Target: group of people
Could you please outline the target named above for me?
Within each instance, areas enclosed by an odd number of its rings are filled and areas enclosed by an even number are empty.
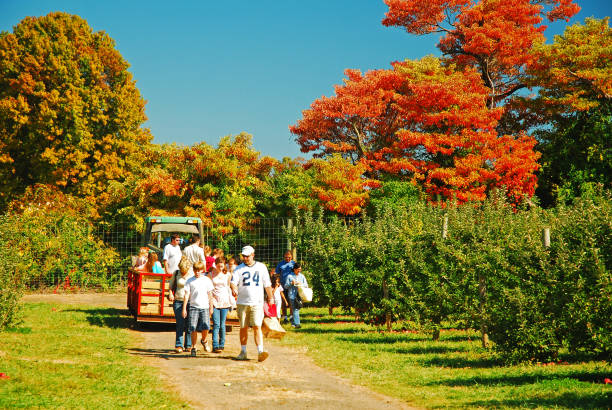
[[[157,254],[153,252],[143,261],[146,255],[139,255],[134,269],[149,272],[172,274],[168,298],[172,302],[176,321],[175,352],[189,351],[192,356],[197,356],[197,334],[201,334],[201,345],[206,352],[221,353],[225,349],[226,326],[225,322],[229,312],[235,309],[240,323],[240,338],[241,350],[236,360],[247,360],[248,329],[252,328],[260,362],[266,360],[269,355],[264,346],[261,328],[264,317],[264,303],[276,306],[277,316],[281,320],[281,305],[283,321],[287,323],[290,318],[292,327],[301,328],[299,313],[301,306],[297,286],[308,286],[300,265],[292,260],[292,253],[287,250],[283,260],[275,267],[272,279],[265,264],[255,261],[255,249],[251,246],[242,247],[242,261],[239,265],[235,258],[226,259],[222,250],[201,246],[199,235],[194,234],[188,246],[181,250],[180,245],[181,237],[177,234],[173,234],[170,242],[164,248],[162,260],[163,266],[157,260]],[[212,347],[208,340],[208,334],[212,327]]]

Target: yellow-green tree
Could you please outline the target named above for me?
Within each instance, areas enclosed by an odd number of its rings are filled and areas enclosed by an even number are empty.
[[[129,175],[136,162],[134,155],[142,145],[151,142],[150,133],[141,126],[146,119],[144,111],[145,104],[128,69],[129,65],[115,48],[114,40],[103,32],[94,32],[85,20],[77,16],[57,12],[41,17],[28,17],[15,26],[12,33],[0,32],[0,177],[3,182],[0,186],[0,210],[32,184],[40,183],[58,186],[65,193],[105,202],[108,181],[122,181]]]

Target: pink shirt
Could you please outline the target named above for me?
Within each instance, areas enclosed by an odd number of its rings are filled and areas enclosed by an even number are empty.
[[[229,283],[230,273],[220,273],[213,277],[212,272],[209,276],[213,283],[213,306],[219,309],[224,308],[228,308],[231,306],[230,301],[230,290]]]

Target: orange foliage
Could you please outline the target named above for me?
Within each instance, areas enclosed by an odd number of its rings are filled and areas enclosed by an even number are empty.
[[[376,70],[362,75],[355,71],[347,71],[348,78],[343,86],[336,87],[336,96],[315,101],[297,125],[290,127],[303,151],[315,151],[315,156],[329,156],[336,151],[351,157],[355,163],[365,166],[366,174],[373,175],[381,172],[401,176],[421,184],[433,199],[439,194],[461,202],[484,199],[489,188],[505,185],[514,199],[533,194],[536,180],[533,174],[538,168],[536,161],[539,156],[532,150],[536,140],[527,136],[498,136],[495,129],[502,110],[487,108],[486,102],[488,93],[475,69],[469,68],[458,70],[452,65],[442,66],[437,58],[428,57],[418,61],[409,61],[394,64],[394,70]]]
[[[335,154],[326,160],[316,159],[312,160],[309,165],[315,170],[315,178],[312,193],[320,202],[325,209],[339,213],[343,215],[354,215],[360,213],[367,202],[369,195],[367,188],[379,187],[379,182],[362,177],[366,169],[365,165],[361,164],[354,165],[337,154]]]
[[[489,106],[493,106],[523,86],[521,76],[524,69],[534,63],[536,58],[530,51],[533,45],[543,42],[543,32],[546,26],[540,24],[545,15],[550,21],[561,19],[567,20],[579,11],[579,7],[570,0],[549,0],[544,2],[537,0],[433,0],[425,2],[420,0],[384,0],[389,9],[382,23],[387,26],[402,26],[410,33],[421,34],[440,32],[445,34],[438,47],[457,64],[477,67],[486,86],[490,89]]]

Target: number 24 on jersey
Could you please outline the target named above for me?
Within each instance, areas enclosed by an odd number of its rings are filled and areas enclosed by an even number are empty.
[[[242,274],[243,282],[243,286],[250,286],[254,285],[255,286],[259,286],[259,282],[260,278],[259,279],[259,274],[257,271],[253,273],[251,278],[251,272],[245,270]]]

